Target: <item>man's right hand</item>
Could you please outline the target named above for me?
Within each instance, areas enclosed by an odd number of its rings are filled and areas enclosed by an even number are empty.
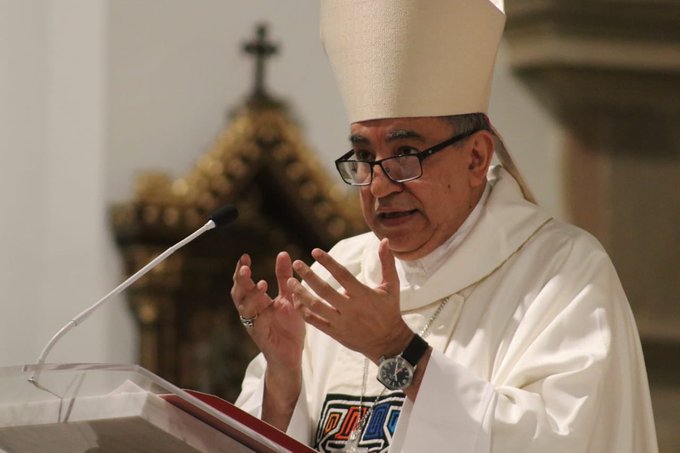
[[[301,315],[295,308],[286,282],[293,274],[290,256],[284,251],[277,255],[275,269],[278,287],[278,294],[273,300],[267,293],[267,283],[263,279],[255,283],[252,276],[251,259],[246,253],[239,259],[234,274],[231,295],[238,312],[243,318],[254,319],[252,327],[246,329],[268,362],[265,377],[265,395],[262,419],[285,431],[301,389],[302,375],[301,369],[302,353],[305,335],[305,323]]]

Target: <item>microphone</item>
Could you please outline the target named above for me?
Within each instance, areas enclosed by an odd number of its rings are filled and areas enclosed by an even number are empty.
[[[233,205],[227,204],[217,209],[213,213],[208,219],[213,222],[217,228],[225,226],[230,224],[237,219],[238,215],[238,211]]]
[[[209,218],[208,222],[191,234],[166,250],[111,291],[91,306],[80,313],[58,331],[51,339],[43,349],[36,363],[36,370],[33,375],[29,380],[36,385],[39,374],[39,368],[45,361],[48,354],[58,340],[62,337],[69,331],[81,323],[113,296],[118,294],[131,285],[144,275],[163,261],[177,250],[189,243],[207,231],[228,225],[235,221],[238,216],[238,210],[232,205],[227,204],[217,209]]]

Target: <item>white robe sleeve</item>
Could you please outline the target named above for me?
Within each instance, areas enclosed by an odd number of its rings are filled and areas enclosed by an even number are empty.
[[[489,451],[490,433],[490,421],[496,396],[493,387],[439,352],[433,350],[415,405],[408,398],[400,416],[409,421],[406,426],[399,425],[391,447],[392,451],[414,452],[423,451],[439,451],[472,453]]]
[[[592,424],[596,415],[602,384],[603,357],[601,353],[591,352],[575,345],[572,352],[567,345],[555,349],[534,346],[536,350],[526,364],[520,364],[508,381],[500,385],[481,379],[453,360],[438,352],[433,353],[427,366],[416,401],[411,409],[403,439],[403,448],[395,450],[406,452],[429,451],[442,451],[466,453],[510,452],[537,453],[541,452],[562,453],[585,452]],[[560,366],[564,369],[558,372],[553,366]]]
[[[438,451],[469,453],[591,453],[628,453],[656,451],[651,410],[645,396],[644,366],[631,313],[614,273],[606,271],[589,277],[589,284],[567,288],[551,283],[529,304],[520,308],[522,315],[510,329],[507,348],[499,353],[490,379],[482,379],[452,358],[435,351],[430,358],[415,403],[407,402],[402,415],[405,426],[398,425],[391,451],[407,452]]]
[[[256,417],[261,419],[264,390],[264,375],[266,367],[266,361],[261,353],[251,361],[246,371],[242,386],[242,390],[235,403],[236,406]],[[307,403],[306,394],[306,386],[303,378],[302,388],[288,427],[285,434],[309,446],[311,437],[311,420]]]

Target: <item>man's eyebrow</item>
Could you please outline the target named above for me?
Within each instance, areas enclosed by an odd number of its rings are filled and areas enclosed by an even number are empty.
[[[386,139],[387,142],[403,139],[415,139],[419,141],[424,142],[425,138],[417,132],[411,130],[399,129],[391,132],[387,134]],[[349,137],[349,141],[353,144],[369,144],[370,140],[366,137],[362,135],[358,134],[353,134]]]
[[[367,144],[371,142],[364,136],[357,134],[353,134],[349,137],[349,141],[353,144]]]
[[[425,138],[419,133],[412,130],[407,130],[401,129],[390,132],[387,136],[387,140],[388,142],[397,140],[402,139],[415,139],[419,141],[425,141]]]

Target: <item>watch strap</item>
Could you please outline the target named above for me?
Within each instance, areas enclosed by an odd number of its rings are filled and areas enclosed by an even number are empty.
[[[429,348],[429,344],[418,334],[414,334],[414,336],[401,354],[404,359],[414,367],[415,367],[420,360]]]

